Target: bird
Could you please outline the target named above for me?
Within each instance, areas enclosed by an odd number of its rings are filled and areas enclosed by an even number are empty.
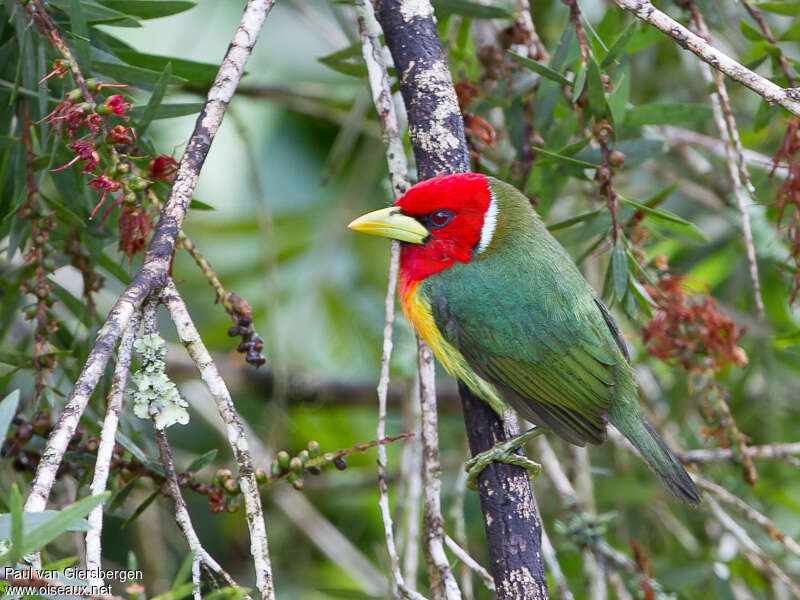
[[[511,184],[480,173],[459,173],[426,179],[409,188],[393,205],[363,215],[348,224],[351,230],[400,241],[398,291],[403,313],[446,370],[492,407],[510,405],[524,418],[574,445],[600,444],[607,439],[607,427],[610,423],[632,443],[649,467],[676,498],[695,507],[701,500],[700,492],[682,464],[647,419],[639,402],[628,350],[616,320],[558,241],[553,237],[527,198]]]

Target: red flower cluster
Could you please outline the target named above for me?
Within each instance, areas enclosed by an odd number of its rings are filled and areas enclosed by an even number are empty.
[[[660,279],[656,287],[645,286],[648,292],[654,299],[658,308],[656,314],[643,330],[643,339],[650,355],[665,361],[672,361],[688,371],[711,369],[718,370],[732,363],[743,368],[748,362],[747,354],[736,344],[744,332],[738,329],[734,322],[718,313],[712,298],[708,296],[699,299],[689,296],[683,284],[683,277],[667,274]]]
[[[115,115],[123,118],[129,121],[129,117],[126,116],[127,111],[132,108],[132,104],[125,101],[123,96],[119,94],[115,94],[108,97],[104,105],[106,110]]]
[[[793,285],[791,303],[795,302],[800,294],[800,161],[797,156],[800,151],[800,118],[794,117],[788,125],[781,147],[773,159],[773,175],[776,168],[781,161],[786,161],[788,165],[788,175],[778,192],[775,205],[780,211],[778,221],[779,229],[785,229],[791,246],[791,255],[796,271],[793,276]],[[788,210],[789,214],[789,223],[784,226],[783,222]]]
[[[108,192],[117,192],[121,187],[121,183],[110,178],[106,175],[101,175],[96,177],[89,182],[89,186],[99,192],[102,190],[102,195],[100,200],[93,210],[88,219],[92,220],[99,209],[104,203]]]
[[[150,216],[141,206],[129,206],[125,205],[122,210],[119,222],[120,237],[119,242],[119,249],[126,257],[131,258],[138,253],[144,253],[146,250],[147,238],[152,228],[152,224]]]
[[[148,179],[170,182],[173,180],[178,167],[178,162],[172,156],[161,154],[151,160],[148,166]]]

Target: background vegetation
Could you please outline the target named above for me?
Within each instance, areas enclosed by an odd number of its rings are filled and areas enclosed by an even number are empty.
[[[747,447],[797,442],[800,429],[800,331],[797,307],[800,191],[798,120],[735,83],[727,85],[753,188],[746,200],[764,309],[758,314],[737,201],[709,94],[718,89],[702,78],[698,60],[668,38],[610,3],[539,1],[531,9],[541,48],[514,23],[520,6],[442,0],[434,4],[466,122],[476,170],[502,177],[522,188],[597,289],[612,303],[631,347],[644,402],[673,444],[686,449],[732,448],[733,459],[701,463],[700,472],[770,518],[776,529],[766,532],[740,510],[728,508],[764,555],[746,546],[707,505],[693,511],[668,499],[641,461],[611,443],[584,454],[551,440],[586,512],[577,511],[557,493],[546,471],[534,484],[543,522],[575,598],[597,597],[582,549],[601,538],[626,555],[659,586],[622,571],[630,594],[690,598],[784,598],[795,592],[768,567],[773,560],[794,582],[800,578],[800,558],[779,536],[800,537],[800,448],[771,460],[746,461]],[[210,262],[223,287],[248,301],[267,363],[257,369],[258,350],[235,351],[242,338],[229,335],[231,319],[189,254],[177,250],[172,272],[206,344],[217,359],[243,416],[270,456],[282,448],[294,456],[313,440],[326,452],[375,439],[374,387],[379,366],[388,245],[345,229],[351,217],[391,201],[384,150],[371,101],[352,8],[348,3],[286,2],[276,4],[209,156],[183,229]],[[241,13],[241,3],[115,0],[51,1],[47,8],[91,84],[101,115],[100,132],[94,136],[86,114],[68,114],[81,100],[58,52],[33,23],[24,3],[6,1],[0,9],[0,252],[0,388],[7,391],[0,413],[5,439],[0,467],[0,512],[13,512],[14,484],[26,494],[40,451],[108,311],[142,261],[142,247],[169,189],[171,157],[179,158]],[[378,505],[374,449],[349,455],[345,471],[326,467],[297,491],[281,480],[261,488],[278,598],[386,597],[388,565]],[[125,409],[103,533],[104,566],[138,565],[144,572],[143,589],[118,586],[117,594],[151,598],[187,581],[187,550],[173,519],[172,501],[162,495],[152,426]],[[771,34],[739,3],[699,0],[694,4],[662,2],[658,6],[687,25],[693,9],[703,15],[715,45],[784,87],[793,87],[799,53],[798,2],[763,2],[755,7]],[[197,484],[223,489],[226,468],[236,468],[224,437],[199,407],[211,402],[166,319],[160,328],[168,343],[167,371],[189,403],[190,423],[169,428],[178,471],[193,470]],[[485,564],[483,525],[476,494],[463,491],[464,431],[453,382],[444,376],[439,383],[443,491],[448,533],[464,541],[473,557]],[[203,544],[240,583],[252,587],[247,529],[237,494],[183,492]],[[51,501],[56,508],[86,496],[112,369],[108,368],[82,422]],[[416,347],[410,328],[397,319],[388,434],[412,431]],[[409,511],[418,499],[411,484],[415,439],[388,444],[390,490],[401,550],[408,551]],[[64,535],[46,547],[45,562],[82,560],[81,535]],[[493,597],[475,577],[474,598]],[[414,583],[425,590],[424,560]]]

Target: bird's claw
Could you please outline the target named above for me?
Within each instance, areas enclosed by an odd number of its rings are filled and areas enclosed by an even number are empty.
[[[514,438],[497,444],[488,450],[478,454],[465,463],[465,469],[468,473],[466,484],[469,489],[478,490],[477,479],[481,472],[492,462],[498,462],[521,467],[528,472],[530,479],[536,478],[541,470],[541,465],[525,456],[514,452],[517,448],[545,432],[544,428],[536,427]]]

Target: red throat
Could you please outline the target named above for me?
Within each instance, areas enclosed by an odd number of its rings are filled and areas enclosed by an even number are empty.
[[[437,230],[431,230],[431,238],[424,244],[402,244],[401,249],[399,286],[401,297],[406,297],[420,281],[452,266],[456,261],[467,263],[471,259],[474,249],[479,242],[485,214],[491,202],[491,193],[488,179],[483,174],[466,173],[439,177],[421,182],[411,188],[395,203],[407,214],[414,217],[423,217],[437,210],[449,210],[456,214],[447,226]]]

